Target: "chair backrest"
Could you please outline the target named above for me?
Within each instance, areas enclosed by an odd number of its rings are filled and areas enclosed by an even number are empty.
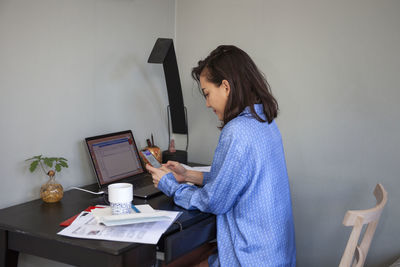
[[[351,233],[340,263],[338,267],[346,267],[351,266],[356,267],[363,266],[377,225],[382,211],[387,201],[387,193],[381,184],[377,184],[375,188],[374,193],[377,202],[375,207],[367,210],[350,210],[346,212],[343,222],[344,226],[353,226],[353,229]],[[364,224],[368,224],[361,242],[358,246],[359,238]]]

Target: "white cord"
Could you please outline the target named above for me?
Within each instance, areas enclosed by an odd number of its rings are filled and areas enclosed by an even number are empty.
[[[100,194],[104,194],[104,191],[95,192],[84,189],[77,187],[72,187],[69,189],[74,189],[83,191],[89,193],[98,195]]]

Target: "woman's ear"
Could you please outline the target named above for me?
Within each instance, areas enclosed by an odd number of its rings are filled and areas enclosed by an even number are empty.
[[[230,85],[228,81],[226,80],[222,80],[222,84],[221,84],[225,90],[227,96],[229,95],[230,91]]]

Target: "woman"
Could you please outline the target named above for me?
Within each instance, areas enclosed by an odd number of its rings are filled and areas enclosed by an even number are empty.
[[[212,108],[222,123],[220,138],[214,156],[210,172],[206,173],[186,170],[178,162],[169,162],[159,169],[146,165],[152,175],[154,184],[167,195],[173,197],[176,204],[187,209],[196,209],[215,214],[217,218],[217,237],[218,253],[210,256],[208,262],[210,266],[296,266],[296,253],[290,193],[281,135],[275,121],[278,111],[278,105],[271,93],[269,85],[252,60],[245,52],[234,46],[223,45],[215,49],[206,59],[199,61],[198,66],[193,68],[192,76],[198,82],[205,97],[207,107]],[[192,182],[203,187],[185,184],[181,182]]]

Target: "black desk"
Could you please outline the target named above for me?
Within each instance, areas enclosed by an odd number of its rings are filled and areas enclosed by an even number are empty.
[[[134,198],[134,204],[149,204],[155,209],[182,211],[183,213],[178,219],[179,223],[174,223],[163,235],[157,245],[153,245],[134,243],[71,238],[57,235],[62,228],[59,223],[69,218],[90,206],[98,204],[104,204],[103,197],[90,194],[76,190],[71,190],[64,193],[64,197],[60,202],[51,204],[45,203],[40,199],[32,201],[0,210],[0,266],[17,266],[19,252],[30,254],[77,266],[150,266],[156,264],[156,253],[164,253],[164,262],[168,263],[174,260],[216,237],[215,216],[197,211],[187,211],[175,205],[172,199],[162,194],[148,200]],[[84,188],[95,190],[98,185],[91,185]]]

